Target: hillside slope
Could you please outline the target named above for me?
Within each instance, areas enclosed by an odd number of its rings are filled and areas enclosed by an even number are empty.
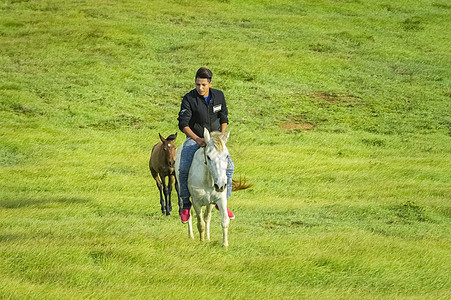
[[[442,0],[391,1],[335,0],[308,1],[226,0],[188,1],[10,0],[0,3],[0,294],[8,299],[125,298],[179,299],[187,295],[203,299],[293,298],[322,299],[448,299],[450,294],[451,138],[451,5]],[[176,213],[169,217],[160,215],[158,193],[147,166],[151,148],[158,140],[158,133],[167,136],[178,131],[176,119],[182,96],[193,87],[195,70],[204,65],[213,71],[213,86],[224,91],[228,103],[231,134],[228,145],[235,164],[236,176],[245,175],[254,188],[234,194],[228,203],[237,216],[230,228],[230,249],[220,249],[220,228],[216,213],[212,221],[212,242],[204,244],[189,241]],[[177,146],[184,141],[179,131]]]

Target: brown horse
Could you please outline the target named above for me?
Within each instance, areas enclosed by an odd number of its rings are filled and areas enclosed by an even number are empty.
[[[175,186],[177,194],[179,209],[179,215],[181,210],[181,200],[179,196],[179,191],[177,181],[175,177],[175,161],[176,153],[175,140],[178,134],[172,134],[165,139],[159,134],[161,142],[154,145],[149,162],[149,167],[153,177],[155,180],[160,193],[160,198],[161,210],[163,214],[169,215],[172,210],[171,199],[172,187],[175,181]],[[168,184],[166,184],[166,177],[168,177]],[[164,193],[164,199],[162,198]]]

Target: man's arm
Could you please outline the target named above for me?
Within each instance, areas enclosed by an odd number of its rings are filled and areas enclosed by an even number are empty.
[[[179,125],[178,123],[179,128],[183,133],[184,131],[185,133],[184,128],[189,126],[189,122],[191,118],[192,114],[192,112],[190,104],[186,95],[185,95],[182,100],[181,107],[178,117]]]
[[[221,126],[221,131],[224,135],[226,132],[226,131],[228,123],[222,123]]]
[[[201,138],[194,133],[189,126],[187,126],[183,128],[183,132],[189,137],[195,141],[200,147],[205,147],[206,145],[204,138]]]

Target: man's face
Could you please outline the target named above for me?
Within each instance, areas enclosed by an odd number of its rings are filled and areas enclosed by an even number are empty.
[[[196,89],[200,96],[207,97],[209,94],[209,90],[212,85],[212,83],[207,80],[209,79],[203,78],[196,78],[195,85],[196,85]]]

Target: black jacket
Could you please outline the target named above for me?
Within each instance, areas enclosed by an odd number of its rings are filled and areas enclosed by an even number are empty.
[[[178,118],[180,131],[187,126],[198,136],[203,138],[204,127],[211,131],[221,131],[221,124],[228,123],[228,112],[224,96],[222,91],[210,88],[211,99],[208,105],[203,96],[199,95],[195,88],[187,93],[183,98]]]

